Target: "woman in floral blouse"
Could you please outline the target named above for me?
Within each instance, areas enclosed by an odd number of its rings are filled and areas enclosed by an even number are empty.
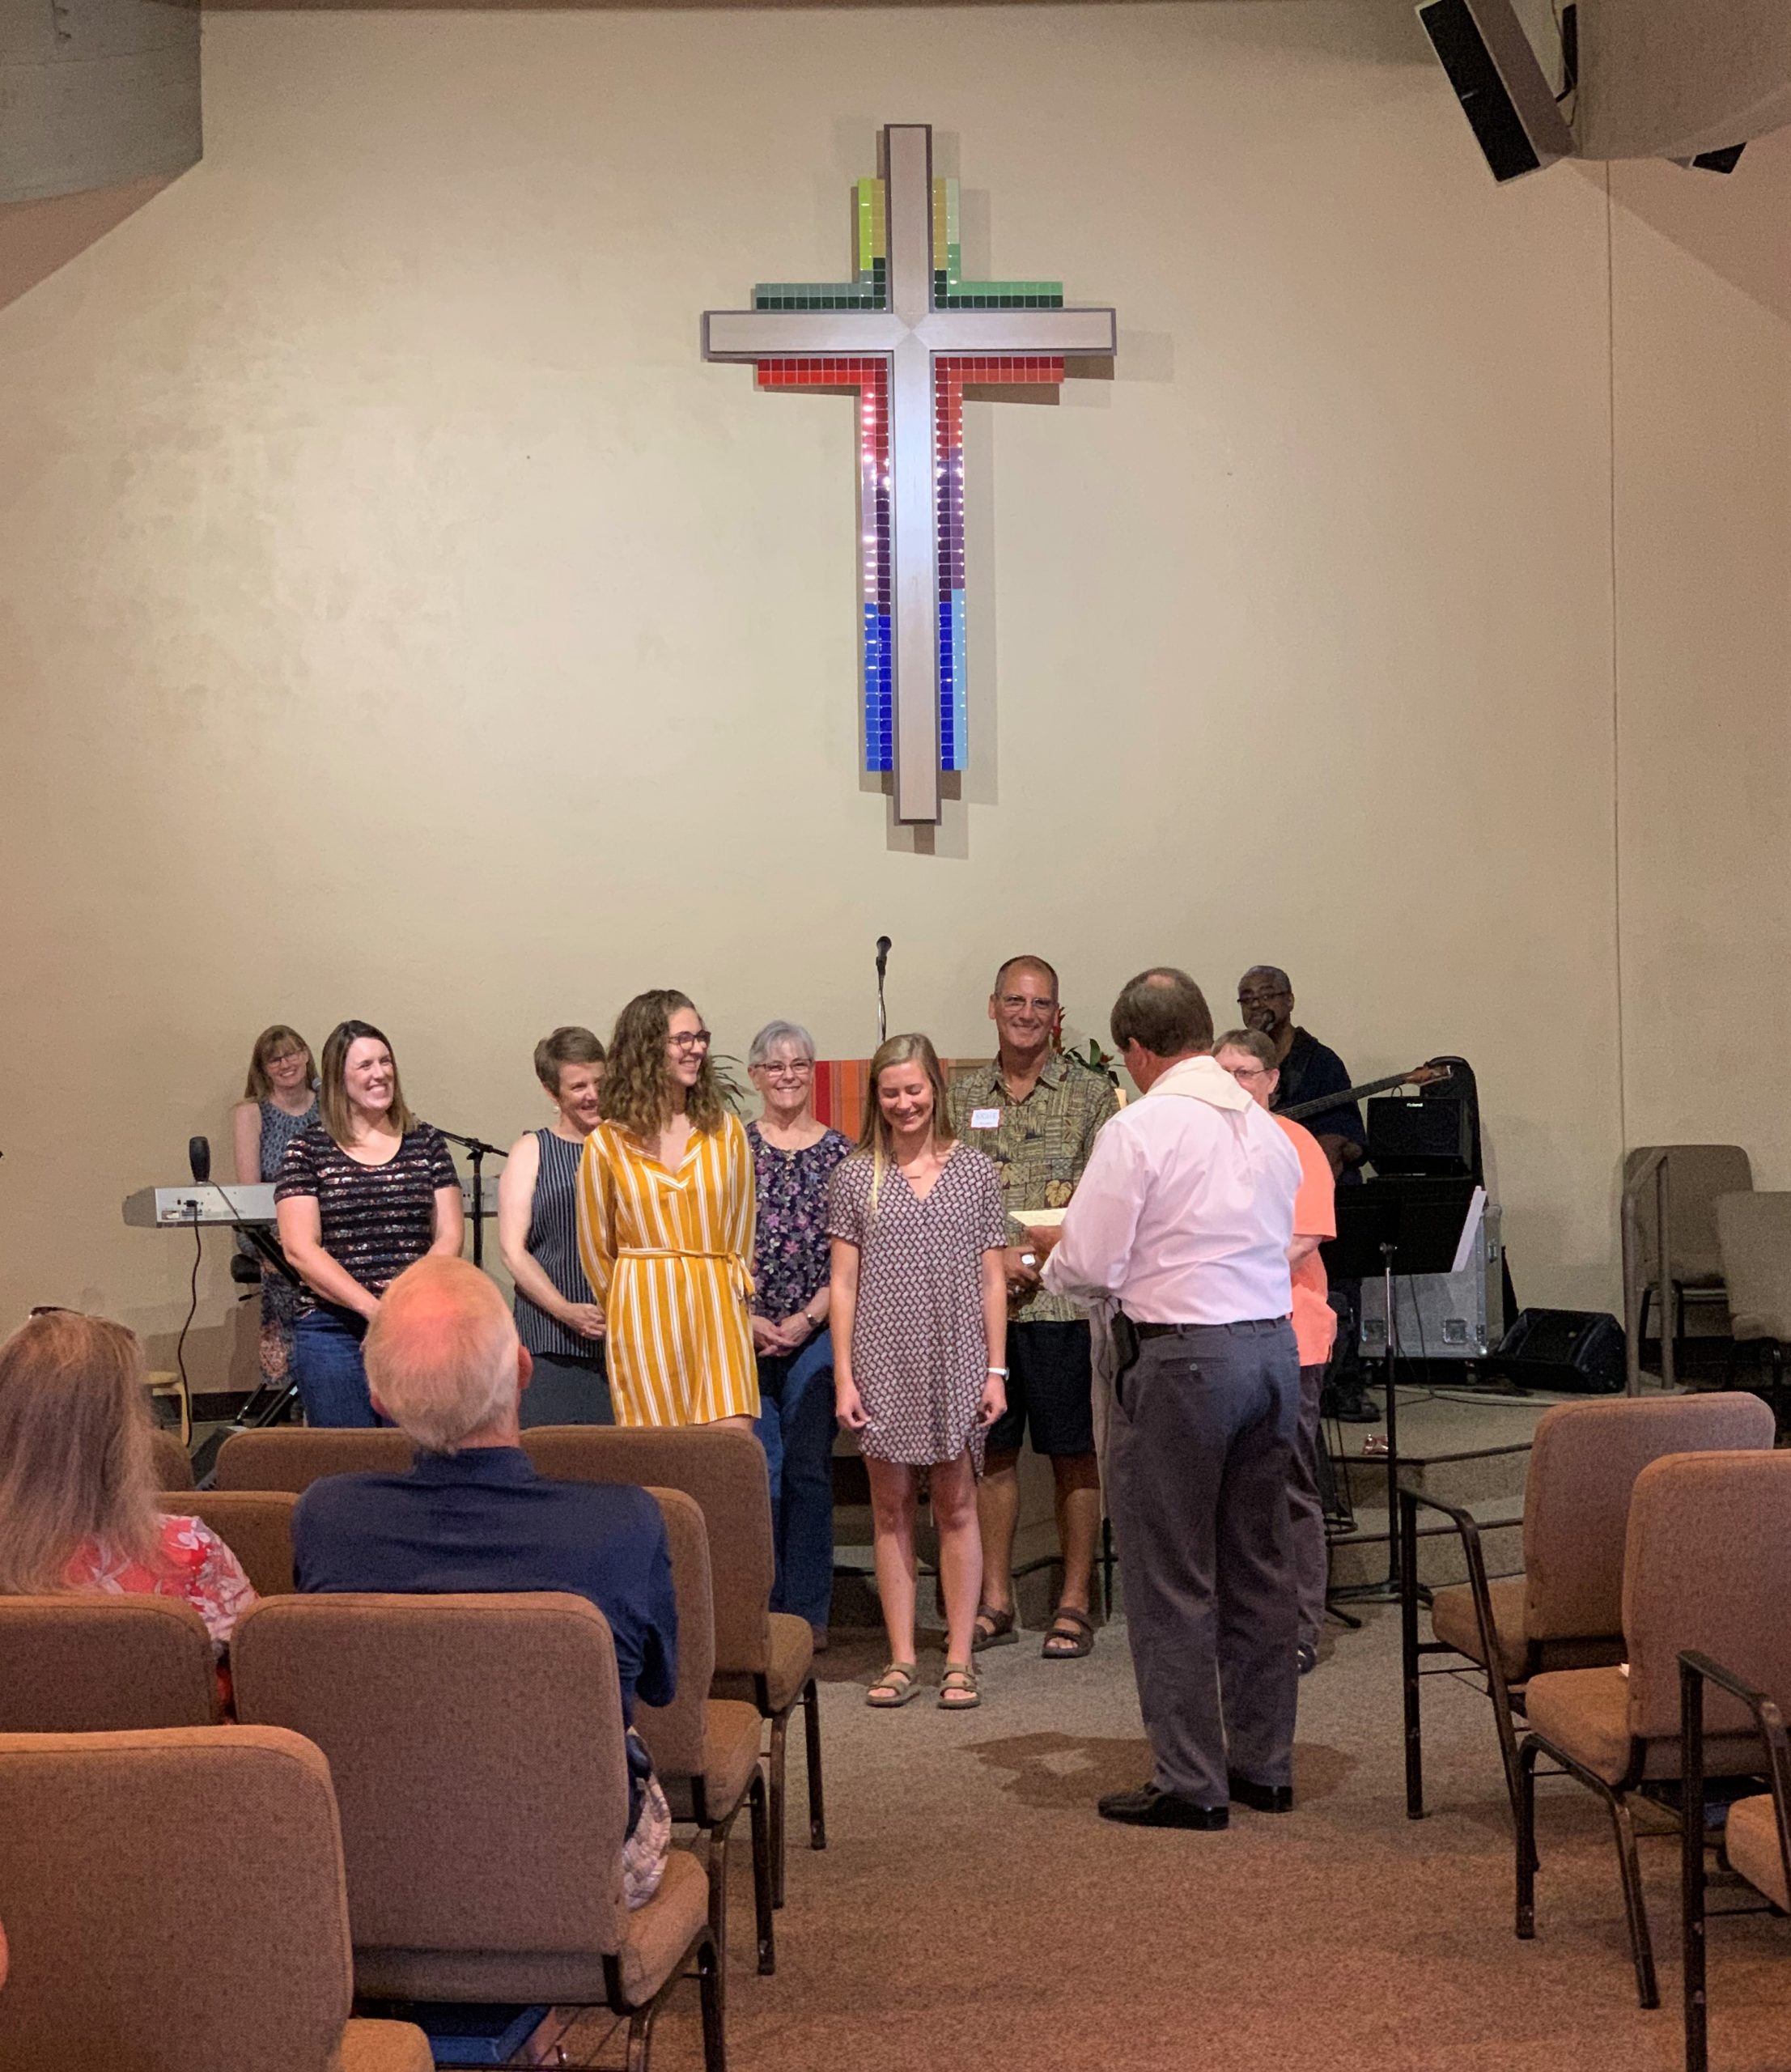
[[[828,1329],[830,1250],[826,1232],[827,1183],[834,1168],[851,1149],[845,1137],[818,1122],[813,1111],[814,1044],[805,1028],[779,1020],[762,1029],[749,1047],[748,1071],[764,1107],[747,1132],[754,1161],[758,1212],[752,1327],[762,1401],[758,1429],[770,1470],[777,1574],[770,1608],[807,1619],[819,1650],[826,1645],[833,1573],[832,1447],[834,1433],[832,1348]]]
[[[0,1346],[0,1594],[151,1594],[184,1600],[201,1614],[221,1662],[235,1623],[256,1596],[235,1555],[201,1520],[158,1510],[142,1345],[134,1334],[118,1324],[70,1311],[53,1310],[35,1316]]]

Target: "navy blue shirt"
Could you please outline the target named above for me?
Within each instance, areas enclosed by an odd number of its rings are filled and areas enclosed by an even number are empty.
[[[651,1705],[670,1703],[677,1685],[677,1613],[668,1539],[657,1501],[641,1488],[547,1480],[538,1475],[520,1448],[485,1446],[448,1456],[418,1450],[409,1474],[350,1474],[316,1480],[300,1497],[291,1519],[297,1587],[303,1592],[454,1593],[566,1591],[584,1596],[604,1614],[613,1634],[625,1720],[631,1722],[636,1696]]]
[[[1280,1068],[1280,1077],[1271,1106],[1279,1112],[1347,1089],[1352,1085],[1347,1069],[1337,1053],[1297,1027],[1288,1052]],[[1314,1136],[1335,1136],[1366,1149],[1365,1130],[1359,1107],[1352,1101],[1302,1118],[1302,1126]],[[1359,1183],[1362,1176],[1354,1166],[1344,1168],[1344,1182]]]

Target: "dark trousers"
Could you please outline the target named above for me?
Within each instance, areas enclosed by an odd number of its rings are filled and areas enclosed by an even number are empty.
[[[1289,1492],[1294,1568],[1297,1579],[1299,1641],[1315,1646],[1324,1624],[1329,1569],[1323,1501],[1319,1484],[1318,1453],[1321,1443],[1320,1399],[1329,1367],[1322,1363],[1299,1369],[1299,1420]]]
[[[762,1406],[756,1429],[766,1453],[772,1504],[776,1573],[770,1610],[804,1617],[812,1626],[825,1628],[829,1622],[833,1590],[834,1517],[832,1450],[836,1431],[831,1340],[825,1326],[793,1355],[758,1355],[758,1369]]]
[[[1263,1785],[1289,1784],[1297,1689],[1297,1612],[1288,1497],[1300,1399],[1299,1358],[1291,1325],[1284,1319],[1198,1327],[1143,1340],[1137,1361],[1117,1378],[1109,1448],[1110,1499],[1123,1571],[1127,1620],[1144,1719],[1154,1756],[1153,1783],[1206,1808],[1226,1805],[1228,1768]]]
[[[303,1405],[306,1424],[313,1428],[372,1427],[379,1423],[371,1406],[362,1352],[367,1321],[350,1313],[318,1309],[301,1316],[295,1324],[291,1371]]]
[[[523,1429],[562,1424],[613,1424],[614,1421],[604,1356],[601,1349],[588,1358],[542,1352],[533,1353],[533,1373],[520,1399],[519,1421]]]

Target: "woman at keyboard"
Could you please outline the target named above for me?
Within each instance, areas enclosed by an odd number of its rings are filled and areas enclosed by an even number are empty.
[[[274,1187],[280,1245],[304,1284],[295,1329],[292,1371],[309,1425],[370,1426],[376,1423],[362,1356],[362,1340],[384,1290],[405,1267],[429,1253],[459,1254],[464,1229],[464,1202],[448,1147],[439,1132],[414,1118],[403,1098],[393,1051],[383,1032],[368,1024],[350,1020],[334,1029],[323,1048],[319,1123],[288,1144]]]

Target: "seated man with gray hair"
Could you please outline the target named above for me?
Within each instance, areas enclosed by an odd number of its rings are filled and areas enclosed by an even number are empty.
[[[461,1259],[438,1255],[417,1262],[387,1289],[364,1341],[367,1369],[376,1409],[402,1428],[419,1449],[408,1474],[346,1474],[312,1483],[292,1514],[296,1582],[303,1591],[425,1593],[567,1591],[584,1596],[602,1612],[613,1634],[625,1720],[631,1721],[637,1696],[651,1705],[670,1702],[677,1681],[677,1616],[668,1539],[657,1502],[640,1488],[551,1480],[538,1476],[520,1445],[519,1407],[532,1364],[498,1289],[482,1272]],[[670,1813],[643,1745],[630,1729],[628,1741],[631,1811],[622,1866],[627,1904],[639,1907],[658,1889],[670,1843]]]

